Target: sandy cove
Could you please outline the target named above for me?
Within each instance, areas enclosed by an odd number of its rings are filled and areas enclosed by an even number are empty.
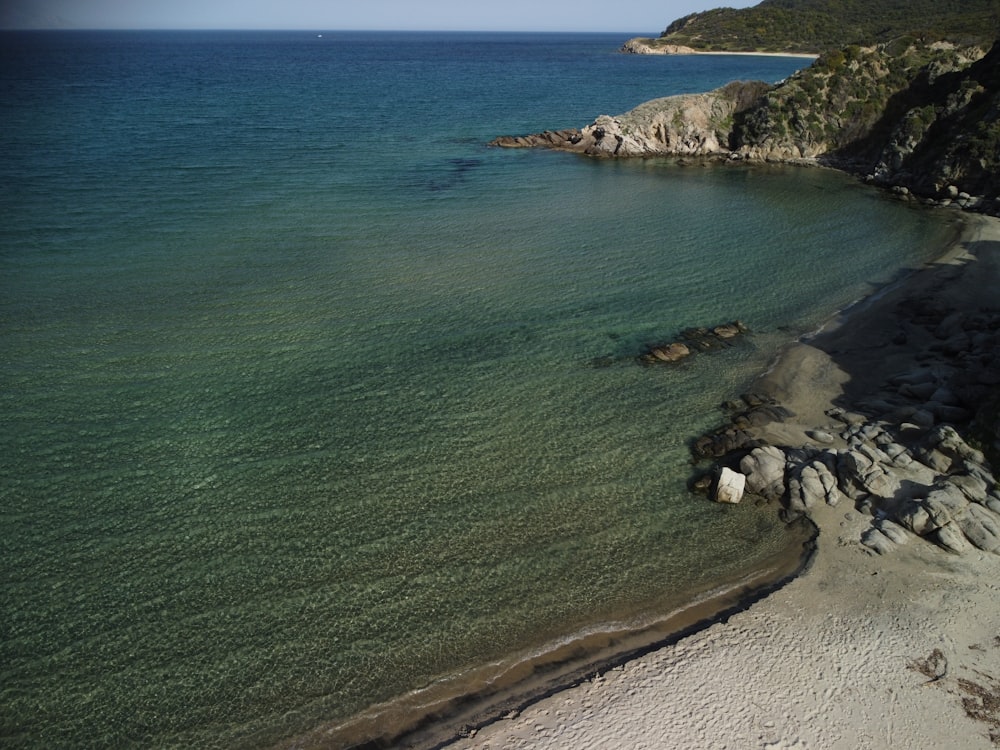
[[[807,571],[770,597],[687,638],[530,705],[445,746],[457,749],[488,748],[759,748],[834,749],[921,748],[984,749],[1000,747],[1000,556],[971,547],[957,554],[916,536],[880,555],[859,541],[874,521],[864,508],[847,501],[832,507],[822,503],[808,512],[820,530],[816,555]],[[847,408],[879,395],[887,378],[927,363],[927,341],[913,331],[901,341],[896,311],[913,302],[971,314],[1000,306],[1000,220],[970,215],[962,238],[942,259],[859,305],[814,338],[791,346],[757,385],[798,416],[764,426],[756,433],[777,445],[807,444],[806,430],[838,432],[843,426],[826,414],[833,407]]]

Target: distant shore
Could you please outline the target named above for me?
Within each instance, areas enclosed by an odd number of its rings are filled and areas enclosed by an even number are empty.
[[[819,506],[810,515],[820,529],[817,554],[807,572],[753,607],[677,643],[631,661],[571,689],[558,692],[446,746],[460,750],[522,747],[563,748],[628,746],[814,748],[956,747],[989,750],[1000,738],[1000,580],[1000,556],[971,548],[958,555],[917,537],[880,556],[859,541],[873,521],[865,509],[843,501],[838,507]],[[893,314],[913,301],[971,314],[998,305],[994,292],[1000,280],[1000,220],[966,215],[963,236],[938,261],[854,308],[840,321],[809,340],[793,344],[757,385],[797,413],[797,419],[768,426],[762,435],[786,445],[807,441],[807,429],[838,429],[826,412],[878,396],[880,383],[895,371],[920,365],[935,366],[918,342],[891,344]]]
[[[786,57],[808,59],[816,59],[819,54],[788,52],[745,51],[701,50],[681,45],[657,44],[655,39],[639,38],[633,38],[626,41],[621,48],[623,52],[633,54],[656,55],[726,55],[751,56]]]

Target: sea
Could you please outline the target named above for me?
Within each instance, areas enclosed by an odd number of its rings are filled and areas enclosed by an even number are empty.
[[[664,159],[596,160],[565,153],[489,148],[493,137],[584,125],[656,97],[714,89],[736,78],[779,82],[810,61],[766,56],[633,56],[618,52],[626,34],[312,32],[4,32],[0,39],[0,745],[12,748],[341,747],[364,738],[363,720],[382,727],[436,700],[478,692],[501,677],[514,686],[544,656],[595,638],[605,644],[582,659],[599,659],[612,634],[635,632],[772,570],[777,559],[801,554],[802,535],[781,524],[775,506],[719,506],[690,491],[692,438],[724,420],[719,404],[744,392],[786,344],[940,252],[954,234],[953,217],[899,203],[843,174],[818,168],[686,164]],[[735,320],[751,330],[732,346],[668,367],[642,366],[636,355],[687,328]]]

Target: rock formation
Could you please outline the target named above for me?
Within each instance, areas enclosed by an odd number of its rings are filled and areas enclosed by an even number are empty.
[[[871,524],[859,540],[867,549],[882,555],[918,536],[956,554],[972,549],[1000,554],[1000,486],[983,451],[970,445],[954,425],[977,437],[996,454],[1000,454],[1000,312],[984,310],[975,313],[908,307],[909,325],[922,327],[932,343],[919,354],[920,365],[892,375],[883,384],[880,393],[857,404],[857,412],[834,407],[825,413],[837,429],[825,424],[805,431],[813,442],[802,445],[770,445],[758,438],[747,417],[766,409],[766,418],[778,420],[789,418],[777,405],[750,395],[742,399],[748,409],[732,414],[728,424],[692,443],[695,458],[717,457],[720,465],[745,476],[745,493],[780,505],[787,521],[809,514],[819,505],[835,506],[845,501],[871,515]],[[728,488],[740,482],[727,474],[712,497],[721,502],[732,502]]]
[[[697,352],[706,351],[732,346],[732,340],[750,331],[745,324],[737,320],[710,328],[688,328],[681,332],[678,341],[653,345],[639,356],[639,361],[645,364],[674,363],[686,358]]]
[[[490,145],[506,147],[545,147],[581,153],[592,156],[625,157],[664,155],[710,156],[728,152],[730,133],[735,116],[753,104],[768,87],[760,82],[736,82],[709,93],[667,97],[646,102],[625,115],[615,116],[601,115],[591,124],[579,130],[569,129],[524,136],[502,136],[492,141]]]
[[[673,55],[694,54],[699,51],[691,47],[683,45],[669,44],[660,44],[651,39],[638,37],[627,40],[622,46],[621,51],[630,54],[661,55]]]

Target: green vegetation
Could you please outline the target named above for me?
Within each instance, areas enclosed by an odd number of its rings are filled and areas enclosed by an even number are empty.
[[[689,15],[672,22],[658,40],[646,40],[653,45],[681,45],[708,51],[821,52],[854,44],[861,45],[887,41],[906,35],[929,40],[948,40],[959,44],[988,43],[1000,35],[1000,0],[764,0],[759,5],[745,9],[722,8]]]
[[[995,198],[1000,195],[1000,42],[984,55],[979,48],[962,48],[940,43],[924,44],[910,37],[868,47],[853,45],[821,55],[813,65],[765,92],[753,105],[736,116],[730,136],[731,148],[767,158],[811,157],[867,174],[883,184],[906,186],[921,196],[940,197],[946,186],[957,185],[967,193]]]

